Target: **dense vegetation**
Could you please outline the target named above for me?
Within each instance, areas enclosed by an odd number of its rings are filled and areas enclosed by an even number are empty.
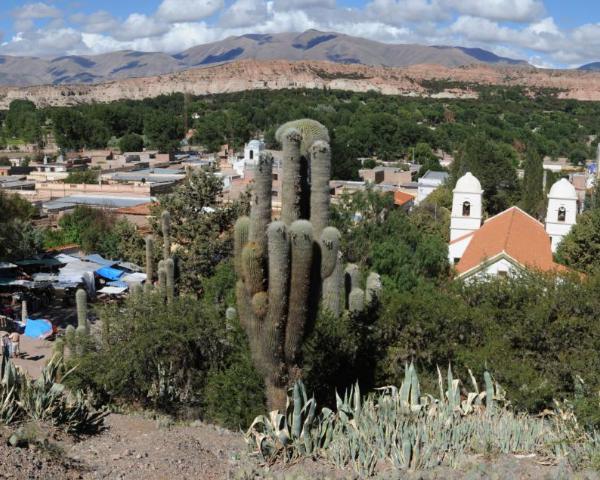
[[[480,100],[445,100],[384,96],[378,94],[320,90],[253,91],[233,94],[185,98],[182,93],[138,101],[120,101],[107,104],[95,104],[66,108],[50,108],[38,109],[29,101],[13,101],[8,112],[0,112],[4,120],[4,127],[0,136],[0,144],[14,144],[17,140],[42,142],[51,132],[60,147],[66,149],[111,147],[133,150],[143,142],[145,146],[168,152],[175,150],[183,136],[185,123],[195,130],[194,143],[205,145],[208,150],[215,151],[225,142],[238,147],[252,137],[263,134],[270,145],[275,145],[274,132],[276,127],[288,120],[307,117],[320,121],[331,131],[334,160],[333,178],[356,178],[359,158],[374,156],[387,160],[413,156],[424,163],[431,160],[428,148],[457,153],[476,132],[481,143],[493,146],[502,160],[517,166],[529,146],[534,146],[540,156],[569,157],[576,165],[593,156],[596,142],[590,137],[600,131],[600,105],[595,102],[581,102],[557,99],[554,95],[541,93],[534,100],[519,88],[480,88]]]

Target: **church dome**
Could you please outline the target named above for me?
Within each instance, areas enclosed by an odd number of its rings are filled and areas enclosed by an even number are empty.
[[[481,194],[482,190],[481,185],[478,179],[469,172],[468,171],[465,175],[458,179],[455,187],[454,192],[467,193],[474,193]]]
[[[567,179],[563,178],[553,184],[548,195],[549,198],[577,200],[577,195],[576,191],[574,187]]]

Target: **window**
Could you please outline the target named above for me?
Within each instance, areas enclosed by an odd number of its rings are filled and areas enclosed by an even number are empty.
[[[469,201],[465,201],[463,204],[462,211],[462,216],[467,217],[471,216],[470,215],[470,212],[471,206]]]
[[[561,206],[558,210],[558,221],[561,222],[565,222],[566,218],[566,208]]]
[[[252,160],[253,160],[254,155],[254,151],[252,150],[250,150],[249,155],[249,159]]]

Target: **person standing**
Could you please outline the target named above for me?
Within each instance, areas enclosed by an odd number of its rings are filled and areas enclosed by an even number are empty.
[[[20,347],[20,335],[17,331],[13,331],[8,337],[11,343],[12,356],[13,358],[17,358],[21,356]]]
[[[1,337],[2,355],[5,360],[9,358],[10,354],[10,340],[7,333],[6,333]]]

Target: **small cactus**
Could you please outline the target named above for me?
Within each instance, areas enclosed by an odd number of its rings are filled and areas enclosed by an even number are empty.
[[[83,289],[78,289],[76,293],[77,320],[78,324],[77,331],[82,334],[89,334],[89,323],[87,317],[87,292]]]
[[[154,276],[153,254],[154,244],[153,237],[149,234],[145,239],[145,244],[146,266],[146,272],[147,282],[151,283]]]
[[[171,244],[170,240],[171,228],[171,220],[170,211],[164,210],[161,215],[161,224],[163,239],[163,260],[168,259],[171,255]]]
[[[162,266],[158,270],[158,289],[161,297],[161,299],[162,297],[165,301],[167,297],[167,273],[164,267]]]
[[[168,303],[173,303],[175,296],[175,266],[173,258],[169,258],[164,261],[164,268],[166,276],[166,295]]]

